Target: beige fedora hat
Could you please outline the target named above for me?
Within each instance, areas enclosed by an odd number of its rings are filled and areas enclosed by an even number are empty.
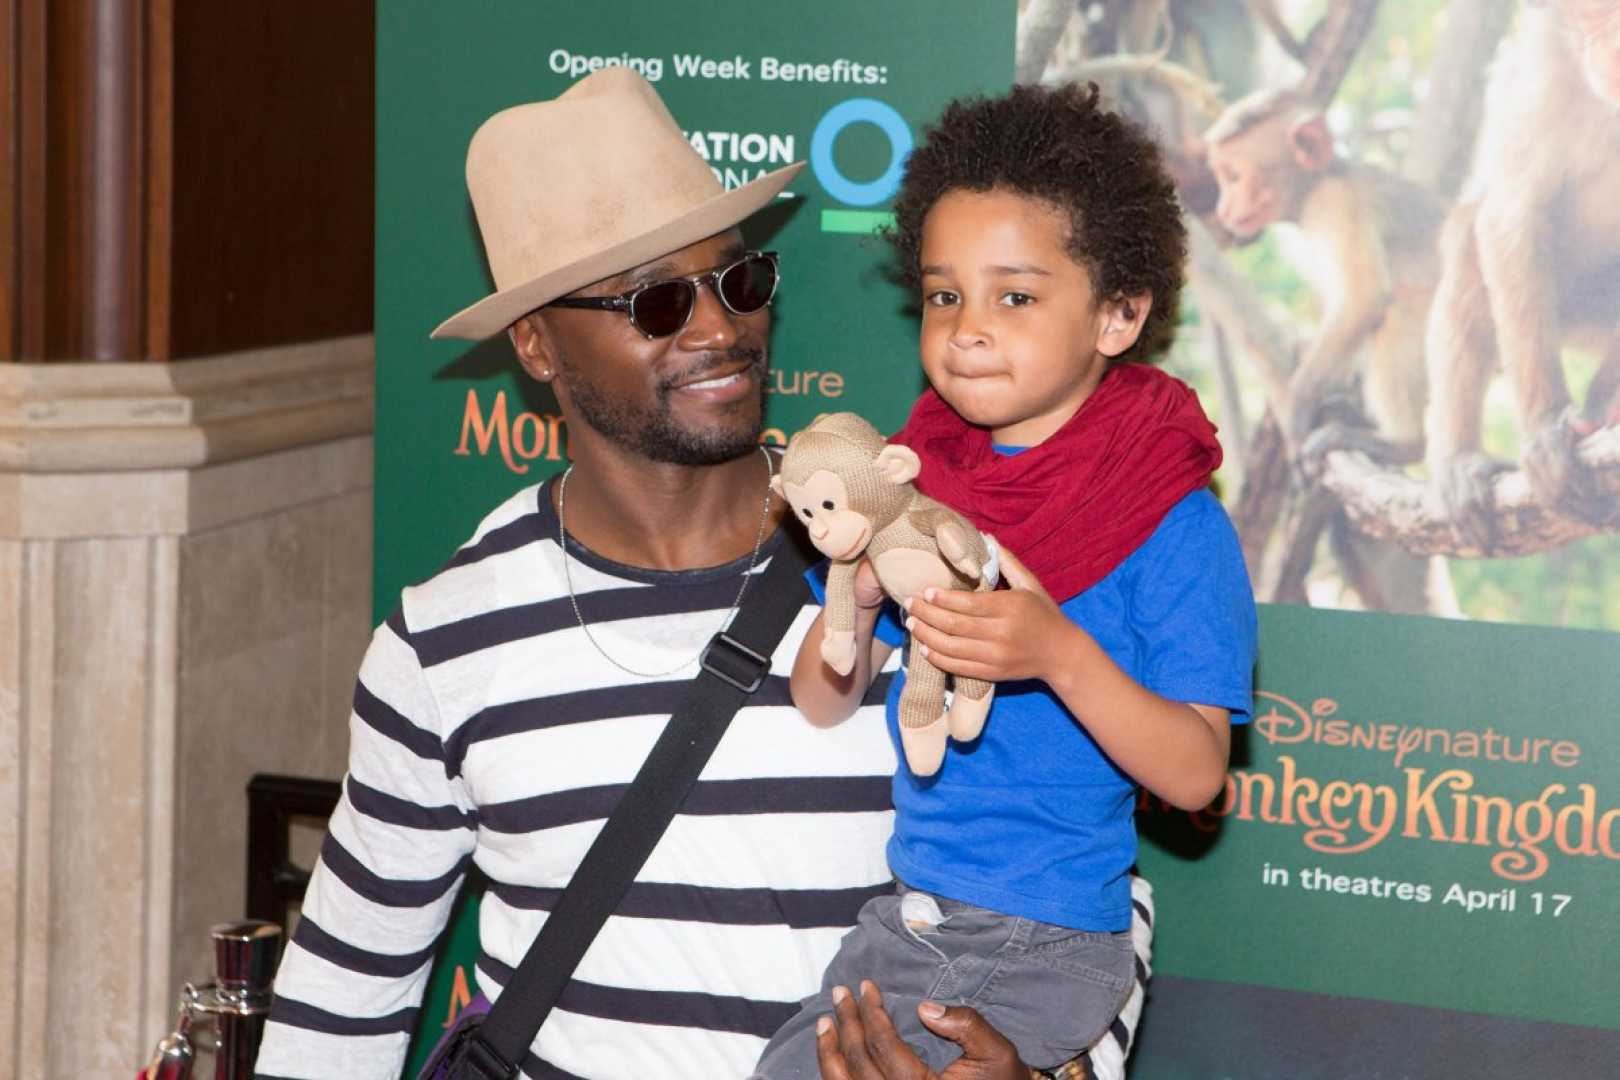
[[[466,179],[497,291],[442,322],[431,336],[476,339],[498,334],[526,313],[585,285],[624,271],[732,227],[769,203],[803,166],[796,162],[728,192],[692,146],[654,89],[639,73],[616,65],[583,78],[554,100],[511,107],[494,115],[477,130],[469,144]]]

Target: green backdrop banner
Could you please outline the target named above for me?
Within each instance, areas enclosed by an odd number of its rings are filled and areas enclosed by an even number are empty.
[[[1158,972],[1168,975],[1589,1027],[1591,1048],[1620,1049],[1620,969],[1613,962],[1620,908],[1620,787],[1612,697],[1620,688],[1615,637],[1600,632],[1540,631],[1435,620],[1269,606],[1263,609],[1260,678],[1252,727],[1238,732],[1226,791],[1207,811],[1187,815],[1144,797],[1137,820],[1145,841],[1139,865],[1159,893]],[[1524,1047],[1489,1071],[1454,1074],[1508,1076],[1523,1064]],[[1344,1077],[1344,1057],[1292,1076]],[[1368,1029],[1360,1038],[1382,1045],[1389,1037]]]
[[[1237,734],[1227,791],[1207,812],[1189,815],[1143,800],[1141,868],[1157,888],[1156,974],[1132,1069],[1136,1078],[1609,1077],[1620,1048],[1620,814],[1620,640],[1616,634],[1263,605],[1255,724]],[[998,90],[1020,77],[1098,77],[1110,95],[1184,152],[1218,109],[1199,98],[1208,85],[1227,99],[1279,80],[1287,65],[1244,0],[1112,0],[1096,4],[967,1],[685,3],[625,0],[612,6],[383,0],[378,10],[376,618],[393,610],[400,587],[433,573],[493,505],[565,464],[568,435],[549,392],[519,376],[507,342],[429,342],[430,328],[490,289],[461,172],[467,139],[486,116],[508,105],[555,96],[580,75],[609,62],[634,65],[652,80],[724,184],[735,186],[794,159],[811,162],[783,198],[749,225],[749,239],[782,252],[784,285],[776,306],[768,440],[780,441],[821,411],[851,408],[892,431],[921,387],[911,300],[886,277],[887,253],[870,231],[884,220],[899,162],[921,126],[957,94]],[[1195,273],[1171,370],[1198,386],[1223,428],[1231,463],[1220,479],[1263,589],[1278,589],[1274,563],[1304,566],[1297,588],[1328,607],[1360,602],[1326,543],[1300,561],[1290,513],[1265,515],[1265,483],[1293,483],[1267,460],[1261,351],[1311,336],[1319,310],[1301,272],[1291,267],[1279,226],[1252,247],[1220,253]],[[1382,6],[1334,106],[1341,151],[1388,170],[1404,165],[1400,117],[1414,110],[1415,72],[1487,61],[1519,5],[1420,3]],[[1445,593],[1476,618],[1614,627],[1615,575],[1603,572],[1614,538],[1600,537],[1511,561],[1452,558]],[[459,904],[428,997],[410,1070],[472,992],[477,890]],[[1289,7],[1300,37],[1332,2]],[[1445,137],[1465,149],[1479,116],[1470,112]],[[1486,419],[1498,430],[1512,410],[1493,395]],[[1277,325],[1221,326],[1238,309]],[[1491,31],[1463,41],[1459,10]],[[1447,16],[1467,55],[1440,45]],[[1191,206],[1198,178],[1182,176]]]

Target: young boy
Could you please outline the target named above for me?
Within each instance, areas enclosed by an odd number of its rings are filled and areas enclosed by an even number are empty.
[[[757,1072],[770,1080],[817,1076],[816,1039],[837,1040],[826,1014],[864,979],[879,985],[899,1035],[937,1072],[958,1056],[958,1047],[928,1030],[936,1002],[972,1005],[1015,1043],[1028,1066],[1051,1069],[1091,1046],[1118,1013],[1132,982],[1129,875],[1136,849],[1133,808],[1138,785],[1186,810],[1205,806],[1223,787],[1231,723],[1247,718],[1256,635],[1252,594],[1233,527],[1206,485],[1221,451],[1192,390],[1142,362],[1165,346],[1174,329],[1186,239],[1173,188],[1151,139],[1131,122],[1098,106],[1097,89],[1070,86],[953,102],[908,160],[891,237],[922,300],[920,356],[930,387],[897,437],[924,460],[918,486],[998,539],[1005,589],[987,593],[929,590],[903,614],[912,642],[946,672],[999,684],[983,736],[951,747],[938,774],[921,779],[902,767],[894,778],[895,827],[887,852],[899,889],[868,904],[824,977],[823,988],[769,1044]],[[857,578],[857,667],[842,678],[820,661],[821,622],[806,636],[791,680],[794,702],[815,724],[833,725],[851,714],[901,635],[868,568]],[[889,692],[891,735],[894,730],[902,673]]]

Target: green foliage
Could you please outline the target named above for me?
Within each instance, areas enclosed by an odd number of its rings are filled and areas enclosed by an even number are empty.
[[[1257,241],[1229,252],[1229,258],[1266,301],[1294,319],[1304,319],[1306,327],[1310,326],[1319,310],[1316,298],[1309,285],[1288,262],[1282,253],[1284,232],[1293,226],[1275,226]]]
[[[1470,618],[1496,622],[1516,622],[1590,629],[1620,629],[1620,536],[1600,536],[1577,542],[1546,554],[1509,559],[1451,560],[1450,566],[1460,608]]]
[[[1336,115],[1344,117],[1343,131],[1352,156],[1394,168],[1405,150],[1408,121],[1419,100],[1419,90],[1433,62],[1447,0],[1418,0],[1414,2],[1383,3],[1371,33],[1334,102]]]
[[[1410,112],[1417,106],[1426,73],[1432,67],[1448,0],[1404,0],[1381,3],[1375,23],[1337,94],[1331,116],[1336,134],[1342,139],[1350,157],[1396,168],[1405,149]],[[1296,37],[1302,39],[1327,10],[1327,0],[1317,0],[1301,8],[1291,27]]]

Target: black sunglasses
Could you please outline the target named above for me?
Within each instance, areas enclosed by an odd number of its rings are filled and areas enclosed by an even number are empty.
[[[736,315],[751,315],[769,304],[780,281],[776,252],[748,252],[736,261],[700,274],[651,282],[614,297],[566,297],[551,301],[549,306],[627,312],[632,325],[648,339],[667,337],[680,331],[688,322],[695,308],[698,286],[708,284],[725,307]]]

